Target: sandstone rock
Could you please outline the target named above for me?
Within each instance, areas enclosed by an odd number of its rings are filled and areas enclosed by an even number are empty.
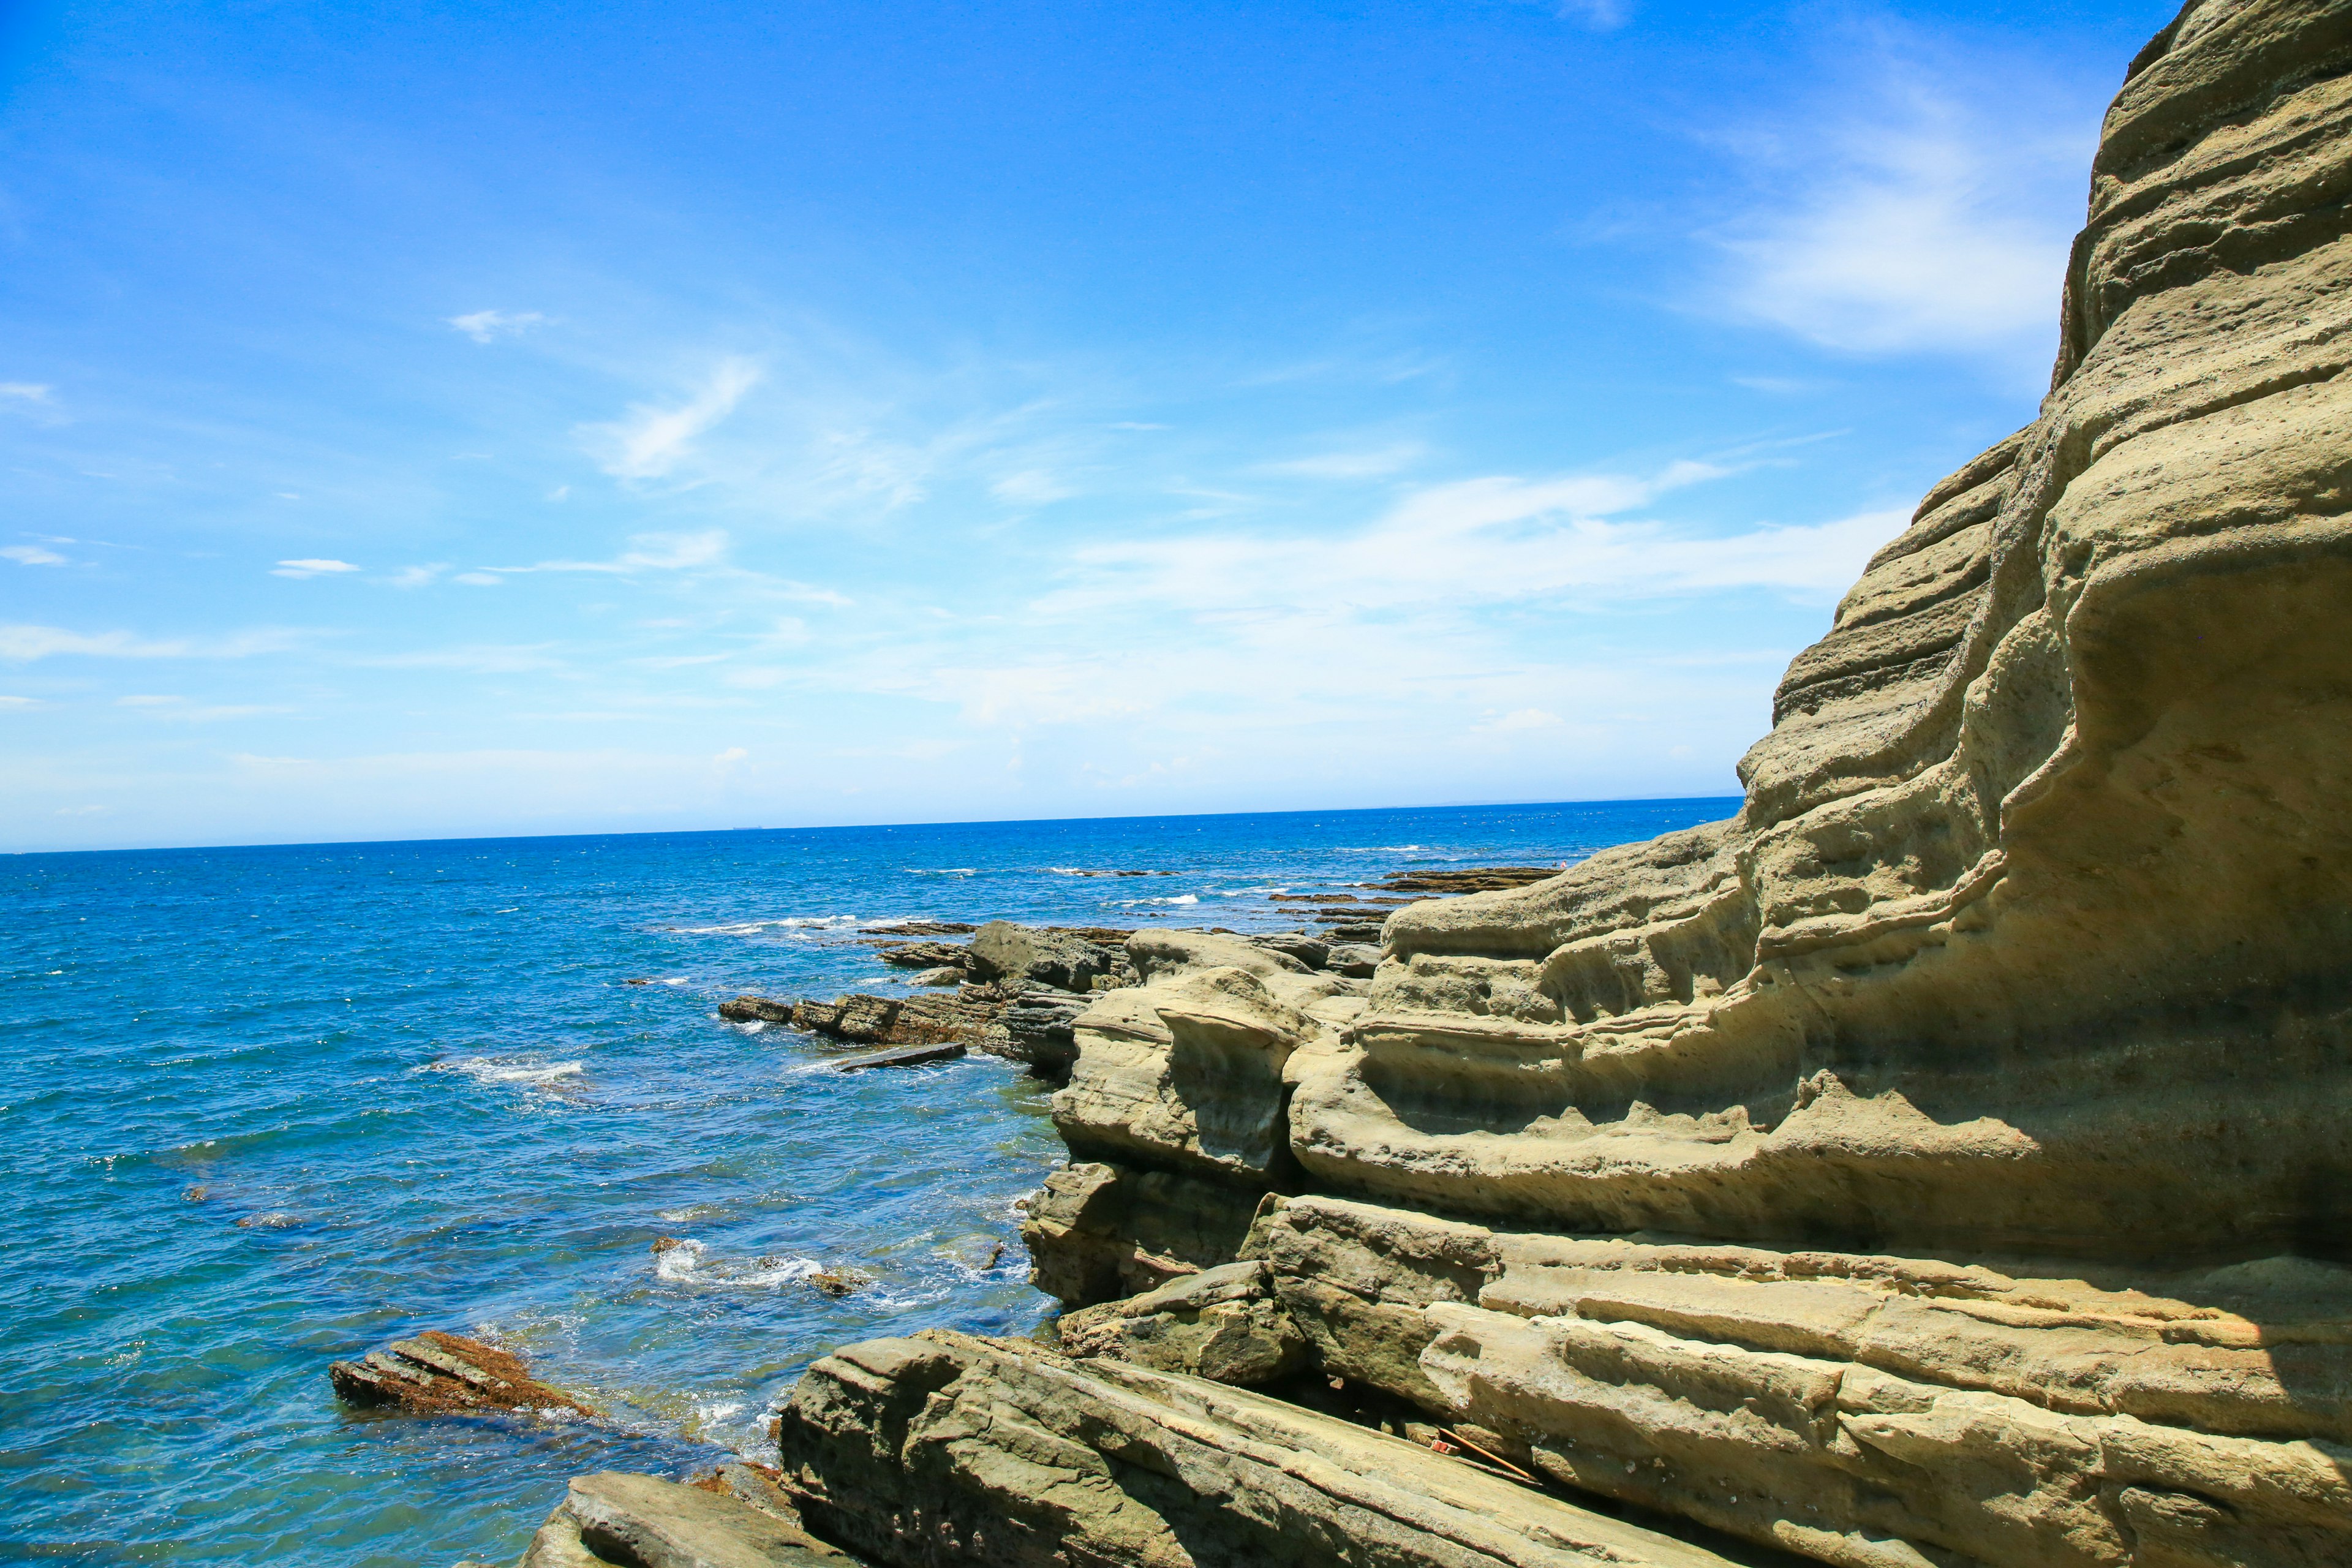
[[[921,970],[908,979],[911,984],[933,986],[952,986],[961,984],[966,979],[966,972],[959,967],[943,967]]]
[[[1041,1075],[1058,1080],[1066,1079],[1078,1054],[1074,1035],[1075,1021],[1094,1003],[1094,997],[1039,985],[1028,985],[1020,991],[1016,999],[1000,1016],[1012,1043],[1010,1054]]]
[[[1769,732],[1740,764],[1747,799],[1732,820],[1608,852],[1534,885],[1408,906],[1386,922],[1391,956],[1356,1033],[1360,1054],[1301,1073],[1292,1106],[1297,1153],[1313,1184],[1390,1201],[1556,1227],[2076,1258],[2258,1257],[2352,1233],[2340,1132],[2352,1104],[2352,645],[2326,632],[2352,597],[2352,485],[2347,482],[2352,260],[2338,186],[2352,175],[2352,97],[2340,5],[2201,0],[2138,61],[2109,116],[2068,279],[2058,375],[2037,421],[1937,484],[1842,604],[1829,636],[1790,666]],[[1471,1002],[1461,971],[1426,972],[1422,960],[1533,965],[1508,979],[1558,1010]]]
[[[1878,1563],[1897,1544],[1932,1559],[2071,1568],[2130,1562],[2141,1530],[2194,1531],[2197,1466],[2282,1478],[2352,1457],[2352,1270],[2288,1260],[2177,1276],[2112,1268],[2097,1282],[1925,1258],[1556,1236],[1481,1226],[1321,1195],[1271,1199],[1245,1244],[1325,1370],[1496,1435],[1511,1458],[1573,1485],[1834,1563]],[[2224,1563],[2352,1561],[2352,1511],[2295,1500],[2247,1479],[2230,1483]],[[2158,1430],[2169,1458],[2161,1471],[2141,1457]]]
[[[929,1064],[957,1058],[965,1055],[967,1047],[960,1042],[942,1042],[894,1047],[835,1058],[826,1064],[835,1071],[846,1072],[882,1068],[908,1067]]]
[[[1139,1365],[1249,1387],[1295,1375],[1306,1363],[1306,1340],[1273,1295],[1264,1264],[1252,1260],[1219,1266],[1176,1279],[1147,1293],[1066,1315],[1057,1324],[1060,1351],[1076,1357],[1108,1356]]]
[[[1722,1568],[1727,1560],[1705,1548],[1573,1506],[1401,1439],[1214,1383],[1107,1361],[1076,1363],[1033,1346],[935,1331],[850,1346],[812,1365],[776,1423],[784,1482],[813,1526],[859,1552],[891,1563],[1095,1564],[1152,1568],[1265,1562],[1407,1568],[1589,1568],[1596,1562],[1670,1568]]]
[[[1509,867],[1506,866],[1443,870],[1413,870],[1393,873],[1382,879],[1378,885],[1389,889],[1450,895],[1512,889],[1544,881],[1561,874],[1561,867]]]
[[[358,1362],[336,1361],[329,1366],[330,1381],[337,1394],[348,1403],[363,1407],[391,1407],[419,1415],[513,1413],[572,1418],[595,1416],[595,1411],[530,1376],[525,1363],[515,1354],[482,1342],[437,1331],[427,1331],[370,1353]]]
[[[724,1467],[727,1490],[706,1489],[637,1475],[604,1472],[572,1479],[564,1500],[534,1537],[518,1568],[848,1568],[853,1560],[802,1529],[785,1495],[746,1466]],[[746,1501],[746,1490],[761,1501]]]
[[[1257,1192],[1218,1181],[1088,1161],[1052,1173],[1028,1204],[1021,1232],[1033,1258],[1033,1284],[1071,1309],[1118,1300],[1233,1260],[1247,1234],[1259,1200]]]
[[[1250,939],[1255,945],[1292,957],[1310,970],[1324,968],[1328,955],[1328,944],[1324,941],[1296,931],[1256,936]]]
[[[917,942],[896,944],[882,949],[878,955],[884,962],[896,966],[920,969],[949,968],[962,975],[969,955],[967,948],[957,944],[934,942]]]
[[[981,979],[1035,982],[1065,991],[1087,992],[1094,977],[1113,972],[1115,957],[1104,948],[1076,934],[1028,928],[1004,921],[992,921],[982,927],[972,939],[966,965]]]
[[[790,1025],[794,1021],[793,1005],[747,993],[721,1004],[718,1009],[720,1018],[732,1022],[761,1022]]]
[[[1370,979],[1375,975],[1380,957],[1380,949],[1373,944],[1334,942],[1328,948],[1327,965],[1332,972],[1351,977]]]

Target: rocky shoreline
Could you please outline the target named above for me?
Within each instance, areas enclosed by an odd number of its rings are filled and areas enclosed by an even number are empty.
[[[1062,1079],[1052,1114],[1071,1158],[1030,1202],[1023,1234],[1059,1323],[1034,1341],[924,1331],[845,1346],[810,1366],[775,1416],[772,1488],[708,1505],[624,1477],[582,1480],[525,1557],[530,1568],[799,1562],[820,1546],[889,1568],[1220,1568],[1258,1562],[1389,1568],[1820,1563],[1841,1568],[2323,1568],[2352,1554],[2352,0],[2193,0],[2131,63],[2094,159],[2089,215],[2065,276],[2059,360],[2039,418],[1935,486],[1784,678],[1735,817],[1554,868],[1454,873],[1315,904],[1316,931],[973,932],[970,944],[898,950],[958,982],[951,996],[729,1005],[861,1045],[959,1028]]]

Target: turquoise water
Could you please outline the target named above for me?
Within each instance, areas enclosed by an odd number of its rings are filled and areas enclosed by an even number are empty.
[[[1060,1156],[1042,1086],[989,1058],[899,1072],[828,1073],[814,1041],[719,1022],[716,1004],[745,989],[787,996],[904,987],[855,937],[874,922],[909,919],[1271,928],[1270,889],[1334,888],[1416,865],[1557,861],[1730,813],[1736,801],[1706,801],[25,856],[0,861],[0,1162],[11,1195],[0,1262],[0,1451],[9,1503],[0,1558],[85,1563],[450,1563],[467,1556],[510,1562],[572,1473],[612,1467],[679,1475],[753,1443],[800,1368],[835,1342],[932,1324],[1023,1333],[1041,1319],[1012,1206]],[[331,1396],[326,1363],[430,1327],[498,1337],[611,1419],[575,1427],[352,1415]],[[818,1266],[869,1273],[872,1288],[837,1300],[805,1284]]]

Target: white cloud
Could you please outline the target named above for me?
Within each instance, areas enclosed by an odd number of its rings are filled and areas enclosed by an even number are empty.
[[[2056,304],[2072,234],[2082,216],[2082,171],[2095,138],[2098,109],[1982,61],[1948,68],[1904,57],[1911,42],[1879,37],[1854,51],[1864,63],[1831,110],[1792,133],[1752,131],[1725,143],[1760,182],[1763,200],[1706,235],[1727,259],[1717,300],[1726,312],[1849,353],[1947,352],[2043,367],[2054,347]]]
[[[0,398],[46,405],[53,402],[53,387],[49,384],[21,382],[0,382]]]
[[[1017,505],[1041,505],[1069,498],[1077,493],[1046,469],[1030,468],[1009,474],[994,481],[990,487],[991,492],[1000,500]]]
[[[233,658],[289,650],[300,645],[304,634],[278,629],[251,631],[215,639],[152,639],[120,631],[89,635],[50,626],[25,624],[0,624],[0,659],[21,663],[60,655],[135,658]]]
[[[28,566],[50,565],[58,566],[69,564],[68,558],[47,550],[34,546],[10,546],[0,549],[0,557]]]
[[[762,378],[760,368],[748,359],[731,357],[720,362],[684,405],[667,409],[634,404],[625,418],[615,422],[581,426],[577,435],[608,474],[628,480],[667,476],[692,449],[693,441],[732,412],[744,395]]]
[[[1040,602],[1053,610],[1130,614],[1144,601],[1193,614],[1231,614],[1339,603],[1356,612],[1421,607],[1459,614],[1475,607],[1540,599],[1618,603],[1757,588],[1832,603],[1849,585],[1870,553],[1900,528],[1901,512],[1873,512],[1811,526],[1757,525],[1734,534],[1706,534],[1649,521],[1612,520],[1669,491],[1724,474],[1714,465],[1679,461],[1651,476],[1578,475],[1538,480],[1495,476],[1435,485],[1412,492],[1353,535],[1339,538],[1200,533],[1181,540],[1109,542],[1079,549],[1071,582]]]
[[[1541,709],[1523,708],[1506,713],[1483,728],[1491,731],[1503,731],[1548,728],[1560,725],[1564,721],[1557,714]]]
[[[291,711],[281,706],[248,705],[190,705],[183,697],[162,695],[134,695],[117,699],[117,705],[140,709],[156,718],[179,722],[201,723]]]
[[[45,705],[39,700],[16,695],[0,695],[0,711],[19,711]]]
[[[714,755],[713,762],[723,764],[738,762],[747,759],[750,753],[746,748],[737,746],[725,749]]]
[[[320,575],[355,573],[362,570],[359,566],[339,560],[320,558],[305,558],[280,561],[270,574],[284,578],[305,579]]]
[[[415,588],[428,585],[436,580],[439,574],[447,569],[447,563],[410,565],[394,575],[382,580],[392,585],[402,588]]]
[[[609,561],[553,560],[525,566],[491,568],[493,572],[506,574],[553,572],[625,574],[647,571],[679,571],[721,563],[727,552],[730,535],[722,529],[690,533],[648,533],[631,536],[630,548]],[[474,580],[470,574],[457,580]]]
[[[480,343],[488,343],[500,337],[518,335],[533,326],[546,322],[548,318],[537,311],[510,312],[491,309],[445,319],[446,324]]]
[[[1261,472],[1306,478],[1347,480],[1385,477],[1411,466],[1426,454],[1426,447],[1419,442],[1403,442],[1370,449],[1337,451],[1259,465]]]

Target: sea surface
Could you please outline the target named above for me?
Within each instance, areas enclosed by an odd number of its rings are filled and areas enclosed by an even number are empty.
[[[1044,1086],[993,1058],[846,1076],[824,1070],[827,1046],[784,1029],[723,1024],[717,1004],[745,990],[788,997],[908,989],[873,953],[876,927],[908,920],[1276,929],[1273,890],[1340,889],[1412,867],[1552,863],[1729,814],[1737,801],[1713,800],[41,855],[0,858],[0,1560],[425,1566],[514,1560],[573,1473],[611,1467],[683,1476],[752,1446],[801,1368],[837,1342],[933,1325],[1018,1335],[1040,1322],[1048,1303],[1028,1286],[1014,1205],[1060,1160]],[[325,1366],[427,1327],[497,1338],[610,1419],[571,1426],[349,1413],[331,1394]],[[813,1289],[810,1273],[846,1267],[874,1282],[843,1299]]]

